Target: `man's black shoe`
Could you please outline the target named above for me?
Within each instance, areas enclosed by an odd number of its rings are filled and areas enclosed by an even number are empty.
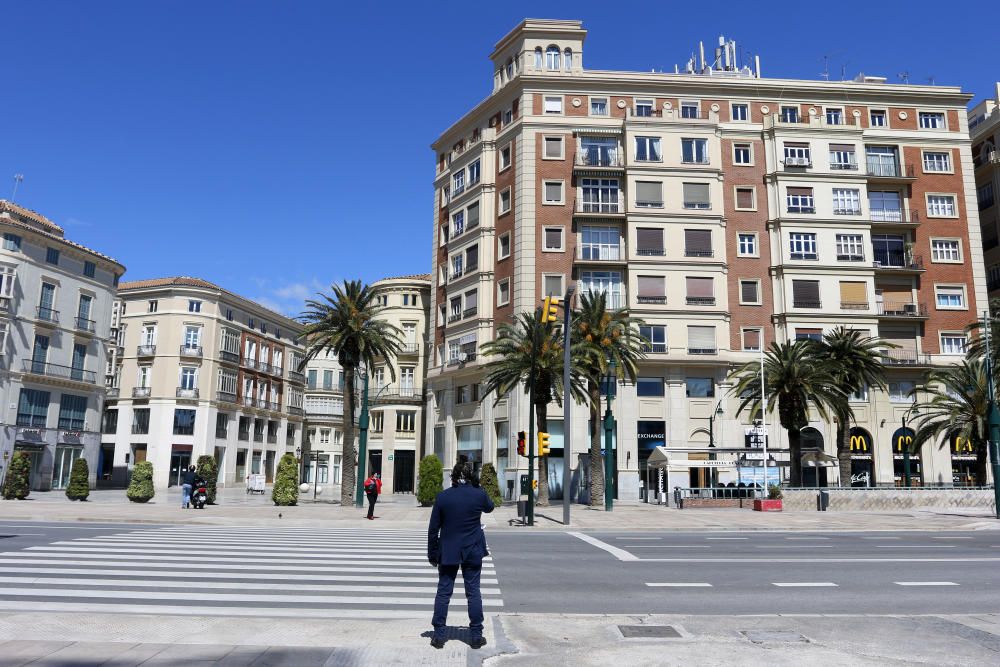
[[[469,645],[474,649],[479,649],[485,646],[488,643],[484,637],[480,636],[470,640]]]
[[[445,640],[442,638],[433,637],[430,642],[431,646],[437,649],[443,649],[445,645]]]

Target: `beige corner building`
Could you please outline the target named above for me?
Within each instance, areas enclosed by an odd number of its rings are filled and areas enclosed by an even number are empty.
[[[612,307],[627,307],[644,321],[649,350],[637,383],[616,388],[614,450],[619,498],[638,499],[657,486],[699,487],[715,476],[722,484],[763,479],[752,452],[743,452],[749,426],[730,397],[728,374],[772,342],[817,337],[841,324],[891,341],[888,392],[866,391],[854,397],[852,479],[838,480],[837,468],[808,469],[806,484],[890,486],[903,484],[903,452],[916,387],[931,369],[961,361],[967,340],[964,328],[986,304],[986,282],[966,106],[971,96],[956,87],[897,84],[865,74],[847,82],[765,78],[758,59],[741,60],[737,44],[724,40],[672,72],[649,71],[649,63],[636,63],[636,72],[587,68],[584,29],[580,22],[528,19],[502,38],[491,53],[492,93],[471,109],[455,109],[458,120],[432,143],[435,152],[432,310],[427,439],[447,466],[460,458],[497,464],[510,491],[527,462],[514,451],[514,434],[528,425],[524,393],[479,401],[484,372],[480,346],[495,338],[498,326],[538,307],[543,296],[605,292]],[[912,458],[913,484],[970,484],[973,461],[960,443],[926,446]],[[587,469],[577,457],[589,444],[588,413],[575,406],[571,434],[574,496],[585,492]],[[550,487],[559,498],[564,457],[561,408],[551,407]],[[806,448],[834,455],[836,426],[813,415],[803,434]],[[671,451],[665,480],[651,474],[646,460],[656,445]],[[772,452],[787,471],[787,445],[779,428],[771,426]]]
[[[297,370],[304,354],[298,339],[303,327],[297,322],[205,280],[187,277],[173,277],[121,283],[110,324],[115,346],[107,368],[108,405],[104,413],[102,446],[113,452],[114,464],[124,482],[136,461],[153,462],[155,488],[162,489],[179,484],[183,469],[202,455],[214,455],[219,465],[221,486],[243,486],[249,474],[264,474],[267,483],[272,482],[278,459],[287,452],[296,453],[302,446],[304,375]]]
[[[415,492],[416,464],[423,450],[425,378],[427,359],[426,335],[431,283],[429,275],[423,274],[382,279],[372,284],[382,308],[379,316],[397,327],[402,332],[402,351],[396,360],[379,360],[369,374],[370,428],[367,449],[366,474],[375,471],[382,473],[383,493],[411,494]],[[339,493],[343,463],[344,375],[335,355],[322,355],[307,363],[305,396],[306,444],[303,459],[303,479],[311,484],[315,479],[322,494],[334,497]],[[357,381],[357,408],[360,414],[362,382],[360,376]]]
[[[994,97],[983,100],[969,112],[969,126],[971,135],[977,200],[979,210],[988,287],[990,299],[1000,298],[1000,209],[997,205],[997,198],[1000,192],[1000,101],[1000,82],[997,82]]]

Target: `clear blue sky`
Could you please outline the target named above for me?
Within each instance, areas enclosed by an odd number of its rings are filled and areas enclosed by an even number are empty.
[[[990,93],[1000,65],[988,36],[1000,17],[997,3],[979,3],[974,23],[963,23],[965,3],[942,15],[940,2],[848,2],[800,4],[706,3],[549,2],[545,3],[203,1],[4,1],[0,8],[3,25],[0,197],[9,198],[15,172],[26,175],[16,200],[64,225],[69,237],[115,257],[128,266],[127,279],[183,274],[200,276],[291,313],[297,313],[303,296],[344,277],[374,278],[430,270],[433,158],[428,145],[465,110],[490,93],[491,73],[488,57],[494,43],[526,15],[582,19],[589,30],[584,65],[599,69],[665,70],[684,62],[700,38],[712,44],[722,32],[761,57],[765,76],[818,78],[828,54],[832,79],[862,71],[891,78],[907,70],[913,83],[959,84],[978,99]]]

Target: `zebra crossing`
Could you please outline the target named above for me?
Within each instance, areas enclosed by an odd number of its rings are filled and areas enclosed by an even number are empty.
[[[0,610],[43,611],[90,611],[94,612],[291,617],[370,617],[391,618],[428,617],[432,610],[438,574],[426,561],[426,535],[423,531],[383,529],[379,527],[341,529],[172,526],[82,537],[0,553]],[[501,610],[503,603],[493,559],[488,557],[483,564],[481,584],[485,612]],[[466,604],[460,576],[451,604],[456,613],[463,613]]]

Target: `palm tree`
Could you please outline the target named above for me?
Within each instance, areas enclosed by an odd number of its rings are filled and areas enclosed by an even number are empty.
[[[372,288],[358,280],[344,281],[342,285],[331,285],[332,296],[320,293],[318,299],[306,301],[306,311],[299,317],[306,325],[300,337],[306,344],[306,354],[299,370],[321,353],[335,352],[344,373],[344,402],[345,406],[341,501],[344,506],[353,505],[356,476],[355,467],[355,378],[358,367],[373,368],[376,360],[383,359],[394,382],[395,374],[392,362],[400,352],[402,332],[392,324],[377,317],[382,309]]]
[[[642,321],[630,317],[625,310],[608,311],[606,294],[602,292],[594,293],[583,292],[580,296],[580,309],[574,314],[572,334],[574,345],[579,344],[582,354],[574,362],[586,379],[590,421],[590,505],[598,506],[604,503],[604,469],[601,452],[600,406],[602,382],[608,373],[608,360],[614,360],[617,378],[636,382],[638,361],[646,356],[644,340],[637,330]]]
[[[880,338],[867,336],[863,332],[840,326],[825,334],[817,352],[823,363],[834,376],[836,384],[842,394],[842,398],[830,406],[837,421],[837,449],[841,486],[849,485],[852,473],[850,446],[850,424],[854,419],[854,413],[849,400],[850,396],[869,387],[884,389],[886,385],[882,350],[893,346]]]
[[[924,388],[929,399],[915,406],[921,411],[911,451],[917,451],[926,442],[939,442],[942,447],[948,446],[950,438],[956,435],[973,444],[976,455],[976,484],[982,486],[986,484],[988,450],[987,445],[988,388],[987,365],[983,358],[970,355],[961,364],[930,372]]]
[[[793,342],[772,343],[765,354],[764,371],[766,396],[764,401],[768,413],[777,408],[780,425],[787,431],[790,457],[790,485],[801,486],[801,431],[808,423],[808,409],[811,402],[823,419],[827,419],[828,409],[844,397],[843,391],[837,386],[835,376],[816,354],[820,346],[812,340],[797,340]],[[750,407],[751,414],[759,413],[761,400],[760,362],[752,361],[733,371],[732,375],[736,381],[731,391],[741,398],[737,414]]]
[[[537,314],[521,313],[512,324],[504,324],[499,327],[496,339],[483,345],[482,350],[485,356],[496,357],[485,365],[486,375],[482,394],[484,398],[494,391],[497,402],[523,382],[526,395],[529,391],[529,379],[534,369],[534,388],[533,405],[528,407],[535,410],[538,432],[547,432],[547,411],[549,403],[554,400],[561,405],[563,381],[563,347],[561,333],[550,323],[541,323]],[[548,505],[547,457],[538,457],[538,506]],[[575,398],[582,401],[585,397],[579,372],[573,371],[571,390]],[[534,436],[529,433],[529,447],[535,447]]]

